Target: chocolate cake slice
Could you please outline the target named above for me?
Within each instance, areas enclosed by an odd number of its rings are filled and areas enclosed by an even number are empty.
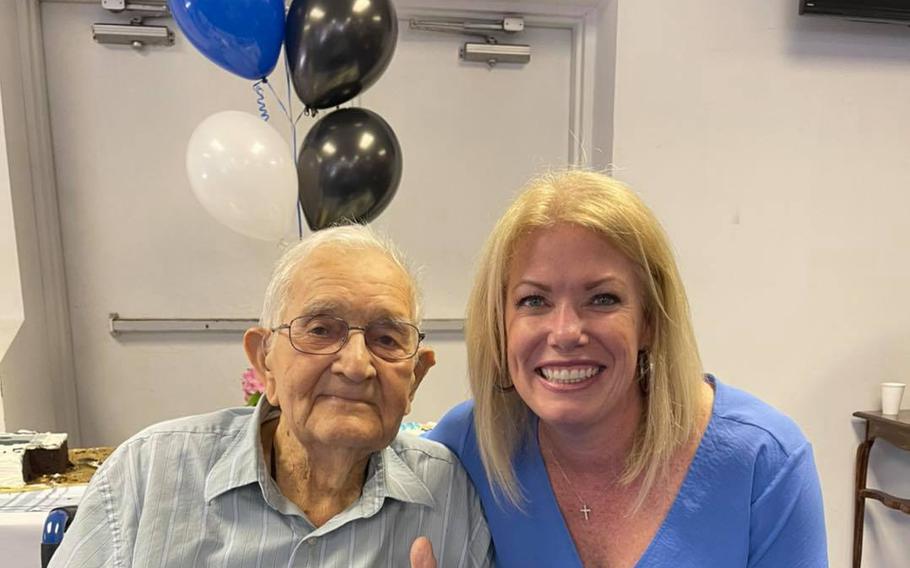
[[[70,467],[68,452],[67,434],[42,433],[36,435],[26,453],[30,468],[32,477],[46,474],[63,473]]]

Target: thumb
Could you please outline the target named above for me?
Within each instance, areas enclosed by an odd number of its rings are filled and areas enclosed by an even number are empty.
[[[430,540],[426,536],[421,536],[414,541],[410,550],[410,560],[411,568],[436,568],[437,565]]]

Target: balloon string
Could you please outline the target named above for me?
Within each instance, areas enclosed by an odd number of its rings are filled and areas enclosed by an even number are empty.
[[[286,85],[288,100],[288,105],[289,111],[285,111],[288,119],[292,141],[291,152],[296,167],[298,162],[297,139],[296,121],[292,121],[293,106],[292,108],[293,94],[291,88],[291,79],[289,66],[286,61],[285,66]],[[296,204],[296,209],[298,229],[298,237],[301,241],[303,237],[302,205],[298,197]]]
[[[266,85],[269,89],[286,117],[290,120],[290,114],[278,95],[273,88],[270,83],[267,79],[263,78],[261,82]]]
[[[270,116],[266,106],[264,91],[262,87],[262,80],[253,83],[252,87],[256,95],[256,102],[260,116],[265,122],[269,122]]]

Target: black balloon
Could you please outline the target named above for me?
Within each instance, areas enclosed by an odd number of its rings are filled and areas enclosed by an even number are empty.
[[[348,101],[373,84],[387,67],[392,58],[397,41],[398,24],[395,10],[390,0],[293,0],[286,21],[285,42],[288,64],[296,93],[304,104],[311,109],[329,108]]]
[[[375,219],[385,208],[394,196],[401,178],[402,160],[400,145],[391,127],[376,113],[362,108],[345,108],[330,113],[315,123],[308,133],[301,148],[297,165],[299,197],[308,225],[314,231],[345,222],[365,223]]]

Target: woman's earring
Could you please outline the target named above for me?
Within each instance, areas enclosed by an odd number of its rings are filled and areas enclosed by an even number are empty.
[[[494,383],[494,387],[498,392],[503,393],[511,392],[515,389],[514,382],[510,381],[509,385],[504,387],[498,381]]]
[[[647,394],[650,390],[652,377],[653,375],[654,364],[649,352],[644,350],[638,352],[637,362],[638,370],[638,380],[639,386],[644,394]]]

